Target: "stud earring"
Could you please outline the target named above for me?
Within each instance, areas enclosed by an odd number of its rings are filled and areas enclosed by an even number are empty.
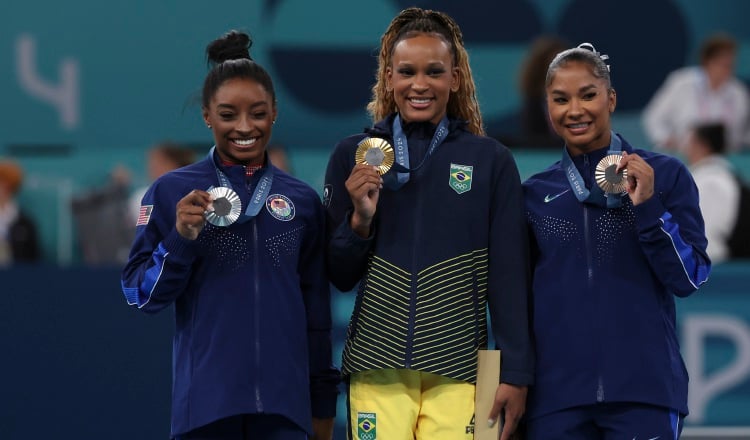
[[[211,124],[207,124],[207,128],[210,129],[212,128]]]
[[[273,121],[272,119],[272,124],[275,124],[276,122],[275,118]]]

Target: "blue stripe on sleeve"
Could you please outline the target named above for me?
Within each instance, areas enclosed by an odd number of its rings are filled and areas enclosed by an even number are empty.
[[[128,305],[136,305],[140,308],[144,307],[150,300],[154,290],[163,272],[164,264],[169,253],[160,242],[155,252],[151,255],[154,265],[145,271],[143,280],[138,287],[131,287],[126,285],[124,280],[121,283],[123,292],[126,298]],[[147,292],[145,299],[141,292]]]
[[[672,221],[672,216],[669,212],[665,212],[660,219],[662,223],[661,230],[667,234],[671,241],[677,255],[682,265],[688,280],[695,289],[706,281],[708,277],[708,267],[702,264],[698,265],[693,257],[693,247],[684,242],[679,233],[679,227],[676,223]]]
[[[672,429],[674,437],[673,438],[674,440],[678,440],[680,435],[681,430],[679,425],[680,423],[680,416],[678,412],[674,410],[670,410],[670,422]]]
[[[155,252],[153,253],[152,258],[154,265],[145,272],[143,281],[142,281],[140,290],[143,292],[148,292],[148,296],[143,303],[138,305],[139,308],[144,307],[150,300],[157,283],[159,280],[163,271],[165,261],[169,253],[164,247],[160,242]]]

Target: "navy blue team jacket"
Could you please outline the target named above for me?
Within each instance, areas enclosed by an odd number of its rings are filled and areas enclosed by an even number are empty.
[[[515,163],[508,149],[493,139],[474,135],[465,129],[465,122],[451,119],[446,139],[401,189],[382,188],[380,194],[371,238],[362,239],[351,230],[349,219],[353,207],[344,183],[354,166],[357,144],[369,135],[386,139],[393,144],[391,132],[394,114],[365,132],[342,140],[331,156],[327,170],[324,202],[329,216],[329,269],[331,281],[342,291],[351,290],[361,278],[344,350],[342,373],[347,374],[364,370],[408,368],[472,382],[476,379],[477,350],[487,346],[487,307],[491,316],[494,339],[502,352],[502,382],[526,386],[533,380],[533,357],[528,320],[528,245],[524,222],[520,180]],[[412,168],[422,161],[436,127],[428,123],[404,124]]]
[[[156,312],[174,303],[176,322],[173,350],[172,436],[178,435],[227,416],[254,413],[281,414],[310,433],[312,417],[327,418],[335,416],[338,373],[331,365],[331,325],[329,284],[325,276],[323,242],[325,216],[319,196],[309,186],[274,167],[272,186],[263,207],[253,220],[220,228],[208,223],[195,241],[184,239],[175,229],[176,203],[192,190],[219,186],[215,166],[221,167],[241,199],[244,212],[259,177],[259,171],[247,183],[243,166],[223,166],[215,155],[165,175],[153,184],[143,198],[139,225],[128,263],[122,273],[122,288],[128,303],[146,312]]]
[[[534,417],[567,408],[601,402],[638,402],[666,407],[687,414],[687,395],[688,375],[681,357],[675,326],[675,298],[688,296],[707,280],[710,268],[697,189],[687,169],[675,158],[643,150],[635,150],[623,140],[623,151],[640,155],[655,171],[654,197],[635,207],[627,195],[622,197],[622,207],[612,209],[578,201],[559,162],[528,179],[523,184],[528,225],[532,235],[533,295],[533,322],[537,359],[536,379],[530,393],[528,416]],[[595,167],[608,150],[604,149],[574,157],[573,161],[588,188],[593,188]]]

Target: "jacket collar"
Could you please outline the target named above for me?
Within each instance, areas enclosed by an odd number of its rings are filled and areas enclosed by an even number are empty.
[[[371,127],[365,128],[364,133],[370,136],[388,138],[392,138],[392,128],[396,113],[392,113],[385,118],[377,122]],[[459,119],[449,116],[449,136],[453,135],[458,130],[465,130],[468,123],[467,121]],[[410,131],[405,127],[405,131]],[[406,124],[408,126],[414,124]]]

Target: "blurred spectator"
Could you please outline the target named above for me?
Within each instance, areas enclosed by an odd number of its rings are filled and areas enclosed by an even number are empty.
[[[700,53],[700,66],[685,67],[672,72],[650,101],[643,113],[643,124],[647,135],[656,148],[684,152],[691,127],[703,122],[722,122],[726,128],[728,150],[735,151],[750,144],[750,100],[747,89],[743,83],[735,77],[734,73],[737,50],[737,42],[731,37],[723,32],[712,36],[703,43]]]
[[[131,194],[129,203],[130,209],[129,219],[132,220],[132,226],[134,231],[140,208],[142,198],[152,183],[160,176],[170,171],[193,163],[196,159],[195,152],[180,145],[169,141],[164,141],[153,146],[147,152],[147,174],[148,180],[147,184],[136,189]]]
[[[547,68],[556,54],[570,47],[562,38],[551,36],[541,36],[534,40],[528,53],[519,71],[519,86],[522,96],[522,104],[520,117],[521,123],[521,131],[519,139],[512,146],[552,148],[562,147],[565,143],[554,130],[550,124],[546,106],[546,95],[545,84]]]
[[[0,267],[18,263],[39,261],[40,254],[36,223],[22,211],[17,202],[16,197],[23,181],[23,171],[17,163],[3,159],[0,163]]]
[[[742,207],[742,182],[725,156],[726,141],[725,128],[721,123],[709,123],[696,126],[692,131],[685,151],[685,155],[695,182],[699,190],[700,206],[705,222],[705,231],[708,242],[707,252],[713,263],[717,263],[733,258],[750,257],[750,226],[747,199]],[[741,220],[742,215],[745,219]]]
[[[118,166],[112,171],[111,180],[108,185],[88,192],[73,199],[72,206],[83,261],[89,265],[120,265],[126,262],[135,231],[141,199],[153,180],[170,170],[192,163],[196,157],[193,151],[171,142],[162,142],[151,147],[146,154],[146,168],[148,184],[130,191],[131,173],[126,167]]]

